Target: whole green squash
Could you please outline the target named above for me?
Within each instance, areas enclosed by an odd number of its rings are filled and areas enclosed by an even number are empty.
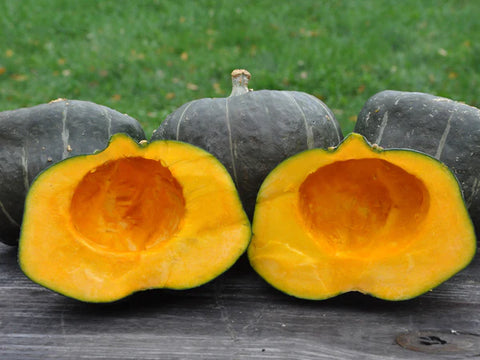
[[[251,74],[245,70],[234,70],[231,75],[233,88],[230,96],[225,98],[207,98],[195,100],[184,104],[167,117],[153,134],[152,140],[163,139],[181,140],[203,148],[218,158],[227,169],[233,178],[247,214],[252,217],[258,190],[266,175],[279,163],[290,156],[307,149],[318,147],[325,148],[337,145],[344,137],[332,111],[319,99],[304,92],[292,91],[265,90],[253,91],[247,87]]]
[[[386,90],[373,95],[365,104],[359,114],[355,128],[355,132],[362,134],[371,142],[386,148],[409,148],[429,154],[446,164],[453,172],[461,185],[465,202],[476,228],[477,234],[480,229],[480,110],[472,106],[446,98],[424,93]]]
[[[38,174],[51,165],[61,160],[74,155],[88,154],[106,147],[111,136],[116,133],[125,133],[138,141],[145,139],[145,134],[140,124],[133,118],[104,106],[85,101],[60,99],[48,103],[26,108],[0,112],[0,242],[13,245],[17,244],[24,208],[25,197],[33,180]]]

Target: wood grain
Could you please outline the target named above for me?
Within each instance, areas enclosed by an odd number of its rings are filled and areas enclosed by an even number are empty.
[[[70,299],[52,292],[32,282],[23,275],[16,261],[16,248],[0,245],[0,360],[19,359],[272,359],[403,359],[462,358],[479,355],[470,353],[435,355],[405,349],[395,342],[397,335],[410,331],[431,330],[480,334],[480,262],[477,257],[469,267],[429,293],[412,300],[400,302],[388,302],[357,293],[344,294],[333,299],[318,302],[295,299],[275,290],[258,277],[247,265],[244,258],[228,272],[205,286],[185,291],[154,290],[141,292],[113,304],[89,304]]]

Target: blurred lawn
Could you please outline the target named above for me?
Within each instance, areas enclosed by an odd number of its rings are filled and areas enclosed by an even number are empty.
[[[247,68],[253,75],[250,85],[255,89],[280,89],[305,91],[322,99],[335,113],[346,133],[352,130],[356,116],[367,99],[376,92],[389,89],[427,92],[480,106],[480,4],[477,0],[327,1],[275,1],[271,0],[217,1],[200,0],[196,1],[34,0],[2,0],[0,6],[0,110],[36,105],[60,97],[93,101],[129,114],[142,122],[149,136],[167,114],[184,103],[197,98],[227,96],[230,92],[230,72],[235,68]]]

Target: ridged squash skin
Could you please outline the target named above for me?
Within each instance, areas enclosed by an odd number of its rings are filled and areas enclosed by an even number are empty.
[[[247,86],[250,75],[246,70],[235,70],[232,74],[233,87],[231,96],[224,98],[208,98],[195,100],[183,105],[167,117],[153,134],[152,139],[170,139],[188,142],[200,147],[215,155],[227,169],[234,180],[247,213],[251,217],[253,212],[257,192],[266,175],[280,162],[290,156],[306,149],[317,147],[324,148],[337,145],[343,137],[340,127],[331,110],[319,99],[306,93],[295,91],[262,90],[250,91]]]
[[[60,99],[49,103],[26,108],[0,112],[0,242],[13,245],[17,244],[23,214],[25,197],[34,178],[43,170],[63,159],[80,154],[89,154],[106,147],[111,136],[116,133],[125,133],[137,140],[145,139],[144,131],[138,121],[131,117],[104,106],[85,101]]]
[[[253,237],[247,252],[251,265],[263,278],[277,289],[296,297],[315,300],[325,299],[347,292],[356,291],[387,300],[406,300],[423,294],[449,278],[469,264],[476,251],[476,239],[472,223],[464,203],[458,181],[447,166],[430,156],[413,150],[386,149],[370,145],[360,134],[350,134],[338,147],[327,150],[317,149],[308,150],[293,156],[279,164],[268,176],[260,188],[252,226]]]
[[[33,183],[27,196],[18,252],[19,264],[24,273],[35,282],[64,295],[86,302],[112,302],[137,291],[155,288],[184,289],[199,286],[211,280],[232,266],[245,250],[250,240],[251,229],[232,180],[227,171],[215,157],[201,149],[189,144],[173,141],[155,141],[148,144],[139,144],[124,134],[115,134],[106,149],[95,154],[75,156],[61,161],[42,172]]]
[[[362,134],[371,142],[387,148],[408,148],[423,152],[432,156],[446,164],[453,172],[459,180],[466,203],[478,234],[480,230],[480,109],[446,98],[424,93],[386,90],[372,96],[365,104],[359,114],[355,128],[355,132]]]

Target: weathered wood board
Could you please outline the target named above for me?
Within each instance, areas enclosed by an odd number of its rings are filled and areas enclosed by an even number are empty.
[[[270,287],[247,266],[244,259],[222,276],[202,287],[185,291],[152,290],[138,293],[114,304],[88,304],[64,297],[35,284],[23,275],[16,261],[16,248],[0,244],[0,360],[57,359],[322,359],[464,359],[470,357],[480,357],[480,261],[477,257],[470,266],[434,290],[415,299],[401,302],[388,302],[357,293],[346,294],[330,300],[315,302],[290,297]],[[400,346],[397,342],[410,344],[415,351]],[[407,337],[398,336],[407,333]]]

